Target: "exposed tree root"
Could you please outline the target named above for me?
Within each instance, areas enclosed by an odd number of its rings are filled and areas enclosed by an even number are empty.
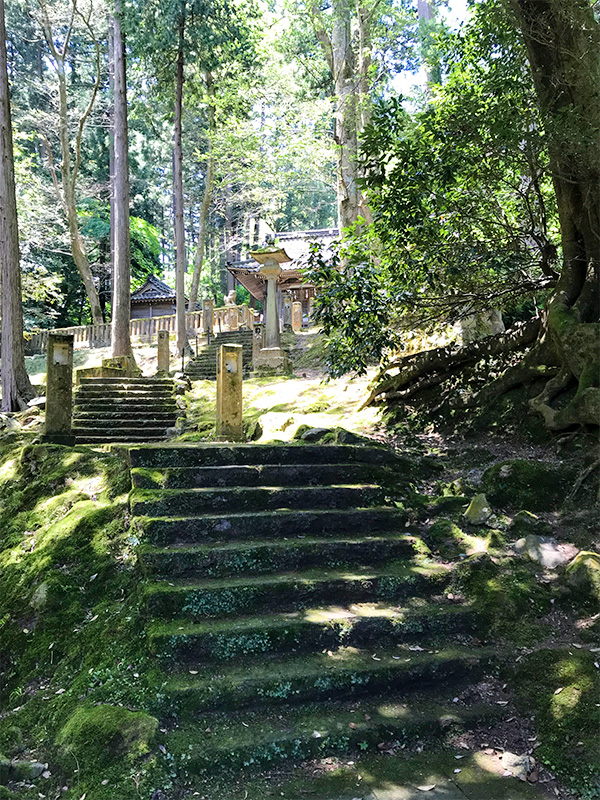
[[[566,499],[569,501],[573,500],[579,490],[585,481],[594,471],[600,467],[600,459],[598,459],[581,472],[581,473],[576,480],[571,491]],[[599,485],[597,498],[600,503],[600,487]]]
[[[506,332],[489,337],[460,348],[445,347],[406,356],[391,363],[378,376],[371,392],[361,408],[373,405],[410,397],[422,390],[441,383],[457,371],[486,357],[497,356],[521,349],[535,341],[540,329],[540,321],[537,317]],[[390,370],[400,368],[399,374],[384,377]]]

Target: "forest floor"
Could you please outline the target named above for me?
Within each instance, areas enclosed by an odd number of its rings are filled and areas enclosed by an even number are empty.
[[[42,417],[24,414],[22,434],[11,429],[0,438],[0,753],[45,763],[47,777],[0,785],[0,798],[64,798],[68,800],[147,797],[157,800],[198,797],[208,800],[258,800],[265,797],[322,800],[520,800],[549,797],[561,800],[597,800],[600,796],[600,619],[598,597],[600,582],[574,581],[566,566],[577,551],[599,553],[600,523],[597,500],[598,437],[582,431],[550,437],[523,423],[517,406],[489,408],[484,424],[439,420],[434,423],[412,413],[392,428],[385,426],[374,409],[358,410],[371,376],[325,381],[319,337],[312,331],[294,339],[294,376],[250,379],[244,382],[244,413],[247,424],[260,424],[262,441],[290,441],[301,426],[333,430],[341,428],[392,447],[403,456],[432,463],[430,479],[416,478],[402,504],[431,559],[449,566],[456,576],[449,590],[477,606],[483,617],[486,642],[503,655],[493,675],[464,688],[457,702],[474,697],[503,712],[498,720],[434,746],[420,740],[402,747],[385,742],[377,751],[289,766],[237,778],[173,780],[170,756],[155,745],[141,759],[110,765],[88,742],[75,761],[56,748],[57,732],[81,699],[142,709],[156,690],[144,664],[135,629],[139,602],[132,540],[126,526],[127,479],[117,454],[34,446]],[[188,426],[181,441],[211,441],[214,422],[215,383],[197,381],[188,395]],[[564,559],[550,568],[514,549],[516,539],[542,535]],[[473,497],[484,491],[492,513],[483,525],[469,522],[464,514]],[[505,752],[530,758],[526,781],[519,781],[508,768]],[[145,347],[135,352],[145,374],[152,374],[156,348]],[[100,364],[102,351],[78,351],[77,367]],[[42,358],[27,359],[35,383],[44,383]],[[120,788],[125,779],[132,790]]]

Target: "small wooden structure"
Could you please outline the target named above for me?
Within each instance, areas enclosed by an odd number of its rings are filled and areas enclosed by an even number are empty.
[[[142,319],[175,314],[176,291],[151,273],[142,287],[133,292],[131,296],[131,319]]]

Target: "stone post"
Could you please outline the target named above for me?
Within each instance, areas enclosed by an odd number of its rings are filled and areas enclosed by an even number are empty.
[[[243,347],[242,345],[224,344],[219,349],[217,356],[217,393],[216,416],[216,437],[218,441],[241,441],[243,437],[242,416]]]
[[[315,306],[314,302],[315,298],[311,296],[309,299],[308,304],[309,304],[308,308],[309,308],[308,312],[309,326],[314,323],[314,319],[313,318]]]
[[[279,323],[277,303],[277,279],[281,272],[281,268],[275,260],[268,260],[262,267],[260,271],[265,277],[267,282],[267,299],[265,313],[265,348],[280,348],[280,338]]]
[[[292,295],[288,292],[284,292],[282,295],[282,313],[283,331],[288,332],[292,330]]]
[[[213,334],[214,301],[208,298],[204,298],[202,306],[203,320],[204,333],[210,336]]]
[[[292,307],[291,311],[292,315],[292,329],[294,333],[300,331],[302,327],[302,304],[299,300],[292,303]]]
[[[264,345],[264,323],[255,323],[253,327],[253,336],[252,353],[253,365],[257,359]]]
[[[170,336],[169,331],[163,330],[159,330],[157,333],[157,342],[158,346],[157,353],[157,374],[168,374],[170,367]]]
[[[73,334],[64,334],[50,333],[48,337],[47,360],[46,414],[43,441],[73,446],[75,441],[71,428],[72,406],[73,354],[74,338]]]

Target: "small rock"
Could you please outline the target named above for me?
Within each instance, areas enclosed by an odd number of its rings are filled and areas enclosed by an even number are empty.
[[[569,585],[580,594],[586,594],[595,599],[600,601],[600,555],[592,551],[580,551],[567,566],[567,573]]]
[[[529,772],[533,765],[532,760],[527,754],[519,755],[506,751],[503,754],[501,763],[504,769],[509,772],[515,777],[522,781],[526,781]]]
[[[485,494],[480,493],[473,498],[464,514],[465,519],[472,524],[477,525],[483,525],[489,520],[492,515],[492,512]]]
[[[372,444],[373,442],[367,438],[355,433],[342,428],[336,428],[336,442],[341,444],[360,445]]]
[[[542,536],[552,534],[552,526],[547,522],[541,519],[528,511],[522,510],[516,514],[510,523],[509,528],[513,535],[522,536],[526,536],[533,533]]]
[[[32,399],[27,403],[28,407],[32,408],[37,407],[35,408],[45,409],[46,403],[46,396],[37,396]]]
[[[516,553],[526,555],[532,560],[537,562],[547,569],[553,569],[566,564],[571,561],[578,551],[574,545],[570,544],[559,544],[554,538],[539,536],[534,534],[530,534],[514,543],[513,548]]]
[[[332,433],[332,430],[327,428],[310,428],[303,432],[300,438],[304,441],[309,442],[316,442],[321,440],[327,435]]]

